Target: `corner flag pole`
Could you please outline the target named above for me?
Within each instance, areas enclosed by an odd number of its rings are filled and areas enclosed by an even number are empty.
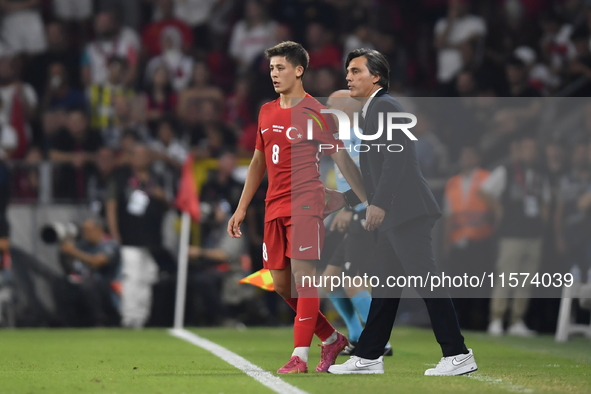
[[[179,253],[178,258],[176,292],[174,322],[174,329],[182,329],[184,325],[184,318],[187,282],[188,270],[188,252],[191,218],[189,212],[183,212],[182,214],[180,238]]]

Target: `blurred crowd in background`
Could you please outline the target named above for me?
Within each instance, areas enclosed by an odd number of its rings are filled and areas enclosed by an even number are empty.
[[[583,0],[133,0],[0,0],[0,214],[4,222],[8,203],[54,202],[87,205],[96,217],[87,224],[90,244],[87,249],[104,257],[85,264],[97,271],[115,257],[138,263],[124,265],[123,274],[135,279],[127,288],[137,299],[120,290],[118,308],[125,326],[140,327],[149,322],[153,285],[162,280],[162,272],[174,271],[175,255],[162,246],[161,228],[167,211],[172,210],[182,166],[189,154],[204,171],[199,186],[204,216],[199,229],[194,229],[189,289],[196,301],[188,305],[201,311],[188,316],[190,324],[219,324],[231,318],[253,324],[278,323],[274,294],[257,295],[253,290],[221,285],[262,266],[261,253],[265,189],[263,184],[246,216],[246,240],[229,244],[223,230],[228,217],[237,205],[243,182],[236,168],[254,152],[259,107],[276,98],[263,50],[283,40],[301,41],[311,56],[304,80],[305,91],[320,98],[345,87],[343,59],[350,50],[361,47],[375,48],[384,54],[390,63],[390,94],[401,97],[512,98],[587,97],[591,94],[591,1]],[[522,252],[529,257],[529,270],[547,261],[565,260],[565,270],[578,263],[584,275],[590,262],[591,106],[585,107],[587,116],[578,128],[559,135],[514,132],[541,115],[540,103],[534,100],[495,113],[493,118],[475,118],[471,127],[440,129],[429,112],[411,106],[407,111],[420,114],[416,132],[420,165],[446,213],[440,255],[441,262],[466,268],[475,259],[488,260],[491,267]],[[502,303],[483,301],[478,305],[457,301],[462,326],[497,333],[509,306]],[[553,331],[558,307],[555,299],[513,304],[510,326],[525,321],[537,331]],[[518,234],[506,218],[517,203],[507,196],[513,181],[522,186],[535,182],[535,187],[513,198],[520,204],[535,204],[534,222]],[[465,198],[489,223],[478,228],[461,216]],[[95,247],[101,237],[91,231],[99,226],[115,244],[106,249]],[[110,324],[99,306],[90,324]],[[63,254],[85,261],[72,245],[61,246]],[[527,238],[540,245],[509,245],[514,238]],[[43,176],[41,163],[49,163],[49,177]],[[532,334],[523,326],[514,333]],[[109,282],[118,275],[114,270],[107,275]],[[8,239],[8,227],[0,238]]]

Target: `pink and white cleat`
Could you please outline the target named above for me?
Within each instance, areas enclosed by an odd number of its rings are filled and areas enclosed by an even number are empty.
[[[321,360],[316,369],[316,372],[327,372],[331,365],[335,364],[336,359],[339,354],[349,343],[346,337],[342,333],[337,332],[337,339],[333,343],[326,345],[321,345]]]
[[[303,361],[300,357],[296,356],[292,356],[288,363],[279,369],[277,373],[285,374],[300,373],[308,373],[307,363]]]

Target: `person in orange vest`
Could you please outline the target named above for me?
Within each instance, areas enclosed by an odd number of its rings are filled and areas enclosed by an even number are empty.
[[[466,146],[462,148],[460,159],[460,173],[449,179],[446,185],[445,192],[444,220],[445,225],[444,252],[447,264],[446,270],[455,275],[477,275],[490,270],[492,262],[493,246],[492,237],[494,230],[491,209],[487,202],[480,197],[478,193],[480,186],[489,175],[487,170],[479,168],[480,156],[476,146]],[[470,297],[472,298],[453,298],[461,328],[473,329],[486,328],[487,320],[486,310],[488,305],[488,299]]]

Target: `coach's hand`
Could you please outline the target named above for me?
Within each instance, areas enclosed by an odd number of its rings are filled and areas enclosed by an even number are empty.
[[[230,219],[228,223],[227,231],[229,235],[233,238],[240,238],[242,234],[240,230],[240,226],[244,219],[247,211],[241,210],[237,210],[234,214]]]
[[[332,213],[337,211],[341,209],[345,206],[345,201],[342,193],[338,191],[326,188],[325,189],[325,193],[328,198],[328,200],[325,205],[323,213],[324,219]]]
[[[330,227],[330,231],[336,230],[341,233],[346,231],[349,225],[353,215],[352,211],[341,210],[336,216],[332,222]]]
[[[384,219],[386,211],[380,207],[373,205],[367,207],[366,213],[366,217],[365,230],[372,231],[378,228],[382,223]]]

